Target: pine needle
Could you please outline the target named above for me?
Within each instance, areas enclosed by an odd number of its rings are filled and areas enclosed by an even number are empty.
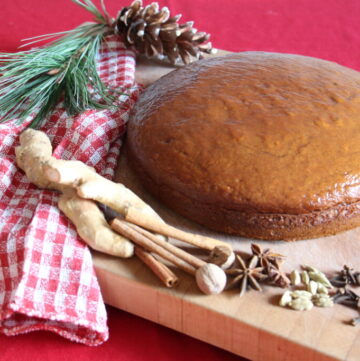
[[[13,53],[0,53],[0,123],[16,118],[21,124],[29,115],[36,114],[29,127],[38,127],[51,112],[63,96],[66,111],[70,115],[76,115],[87,109],[98,109],[105,108],[113,104],[114,100],[110,90],[103,84],[97,72],[96,65],[96,59],[102,40],[111,30],[109,26],[111,20],[103,7],[103,15],[90,0],[71,0],[94,15],[96,23],[87,23],[69,31],[39,36],[29,39],[31,44],[38,41],[47,40],[63,36],[44,47]]]

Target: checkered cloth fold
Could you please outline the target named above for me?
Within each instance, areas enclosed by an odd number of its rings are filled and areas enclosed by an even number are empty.
[[[98,345],[108,339],[108,331],[106,320],[106,311],[94,271],[90,252],[82,240],[78,237],[74,226],[58,209],[57,204],[59,196],[57,192],[40,189],[29,183],[25,175],[16,165],[14,150],[19,141],[19,134],[30,121],[30,119],[23,125],[18,125],[13,121],[0,125],[0,332],[11,335],[37,330],[47,330],[55,332],[69,339],[91,345]],[[65,159],[75,159],[83,161],[105,177],[112,178],[121,144],[121,136],[124,132],[129,110],[137,99],[139,88],[134,84],[135,64],[134,54],[114,37],[108,37],[103,45],[98,60],[98,70],[103,81],[111,87],[120,91],[119,108],[112,110],[90,110],[76,117],[69,117],[60,103],[46,125],[41,128],[51,139],[55,157]]]

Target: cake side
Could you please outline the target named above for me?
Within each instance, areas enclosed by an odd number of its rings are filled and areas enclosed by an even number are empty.
[[[134,156],[127,145],[127,155],[130,160],[131,167],[135,172],[148,191],[158,200],[162,202],[182,216],[215,231],[227,233],[249,238],[268,240],[282,240],[291,241],[303,239],[308,239],[332,235],[360,226],[360,202],[348,204],[343,204],[321,211],[317,211],[301,214],[285,214],[248,212],[246,211],[240,212],[236,210],[224,208],[216,204],[202,203],[197,200],[192,199],[165,185],[161,185],[155,184],[153,180],[136,161],[136,156]]]

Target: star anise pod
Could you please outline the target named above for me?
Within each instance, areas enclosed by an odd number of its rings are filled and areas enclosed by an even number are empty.
[[[271,263],[266,259],[264,259],[264,270],[266,275],[267,275],[269,283],[276,286],[284,288],[289,287],[289,286],[291,282],[286,273],[281,270],[281,263],[280,261],[276,259]]]
[[[236,284],[240,283],[240,297],[244,294],[249,286],[258,291],[262,291],[261,287],[258,281],[263,281],[268,277],[262,273],[264,269],[263,267],[257,267],[258,262],[259,260],[257,256],[252,256],[252,258],[246,263],[239,254],[236,254],[236,258],[238,262],[238,266],[224,271],[229,275],[234,277],[228,284],[229,287],[235,286]]]
[[[346,265],[344,265],[342,270],[338,273],[338,275],[331,279],[330,282],[336,287],[344,287],[348,285],[360,286],[360,272],[354,271],[354,269]]]
[[[274,265],[275,267],[275,261],[277,261],[279,265],[284,260],[285,256],[281,255],[282,254],[275,253],[270,249],[268,248],[263,250],[260,245],[253,243],[252,242],[251,247],[252,253],[259,258],[259,263],[261,267],[265,267],[269,263]]]

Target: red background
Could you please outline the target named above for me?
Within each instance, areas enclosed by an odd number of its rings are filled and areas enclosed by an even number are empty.
[[[197,29],[212,33],[213,46],[233,51],[258,50],[295,53],[313,56],[333,61],[360,70],[360,0],[354,0],[164,0],[160,0],[160,6],[168,6],[173,14],[182,13],[184,21],[194,20]],[[117,360],[137,361],[144,360],[184,360],[193,361],[201,359],[208,361],[219,360],[240,360],[236,356],[178,333],[115,309],[109,307],[110,340],[102,346],[92,348],[72,343],[54,334],[39,332],[13,337],[0,336],[0,360],[53,360]],[[81,23],[90,19],[88,14],[69,0],[1,0],[0,41],[0,51],[12,52],[16,50],[21,40],[28,37],[70,29]],[[115,15],[120,8],[130,3],[123,0],[105,0],[110,13]]]

